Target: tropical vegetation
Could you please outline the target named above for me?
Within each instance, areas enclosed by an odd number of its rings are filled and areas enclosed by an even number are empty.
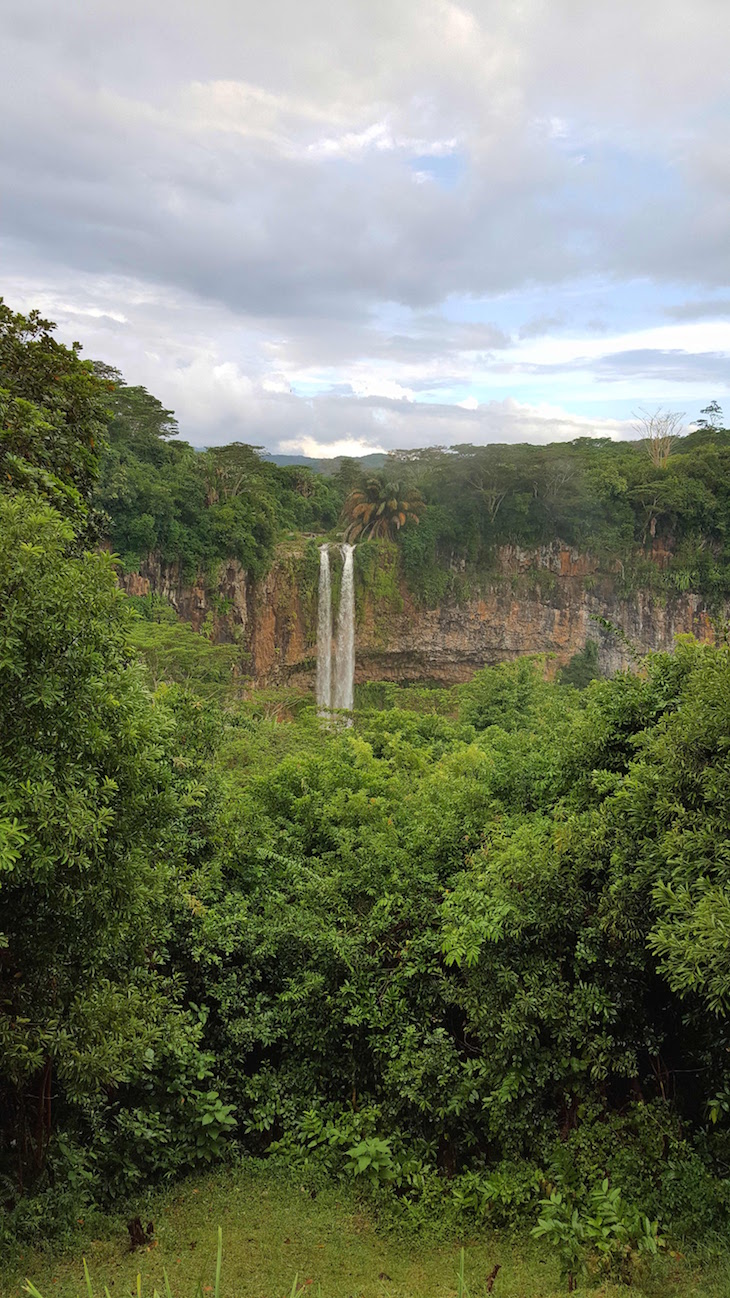
[[[385,475],[369,477],[362,487],[354,489],[345,499],[342,515],[346,524],[345,539],[353,543],[361,539],[392,538],[407,522],[417,525],[424,505],[417,488],[407,493],[401,483],[389,481]]]
[[[397,539],[402,574],[414,593],[431,604],[456,591],[465,574],[489,571],[499,545],[532,547],[556,541],[590,550],[626,582],[699,590],[710,600],[721,601],[730,589],[727,537],[730,532],[730,439],[716,401],[709,404],[694,431],[680,437],[673,412],[645,412],[637,426],[638,440],[617,442],[594,438],[547,446],[460,446],[393,453],[376,474],[353,460],[336,461],[328,474],[303,465],[279,466],[242,442],[197,452],[180,438],[174,414],[143,388],[128,385],[113,366],[81,360],[80,347],[64,348],[54,338],[52,324],[34,313],[25,318],[3,305],[0,309],[0,375],[3,394],[0,470],[4,482],[43,495],[76,524],[84,513],[87,540],[105,536],[128,568],[137,568],[149,555],[178,566],[185,579],[214,574],[220,562],[235,559],[254,576],[269,568],[278,542],[292,532]],[[658,549],[661,565],[650,562]]]
[[[391,453],[380,472],[352,460],[335,461],[326,474],[304,464],[279,466],[243,442],[197,452],[180,439],[173,416],[143,389],[127,386],[117,371],[96,365],[114,412],[93,498],[94,518],[106,520],[106,535],[128,569],[137,569],[148,557],[176,567],[188,584],[197,578],[214,585],[220,564],[234,559],[255,578],[265,575],[281,542],[296,533],[361,542],[367,538],[395,540],[400,574],[415,597],[430,605],[461,595],[494,572],[497,549],[506,545],[529,549],[557,542],[592,552],[602,569],[626,588],[649,587],[668,594],[692,588],[718,609],[730,591],[730,492],[730,433],[722,428],[719,407],[684,436],[665,431],[672,412],[654,412],[645,418],[644,434],[632,442],[590,438],[545,446],[515,445],[460,446]]]
[[[224,554],[228,536],[238,561],[260,572],[285,526],[335,528],[348,485],[266,463],[245,445],[200,454],[178,444],[170,411],[54,341],[49,323],[4,312],[0,363],[3,473],[0,501],[0,1169],[3,1244],[70,1238],[84,1220],[228,1158],[265,1160],[271,1173],[300,1186],[343,1185],[400,1228],[536,1230],[557,1252],[567,1285],[580,1277],[626,1279],[666,1251],[723,1238],[730,1208],[730,740],[730,646],[680,640],[674,652],[642,656],[631,671],[600,679],[589,646],[555,680],[540,657],[485,669],[448,692],[373,686],[346,729],[325,728],[306,697],[241,696],[218,688],[233,666],[225,649],[178,625],[160,603],[125,598],[100,532],[194,565]],[[403,565],[438,563],[460,499],[466,508],[449,544],[487,545],[510,516],[536,540],[559,518],[577,543],[589,520],[637,543],[636,481],[651,463],[638,447],[573,445],[567,448],[474,448],[409,457],[420,482],[383,496]],[[725,433],[709,427],[676,444],[658,481],[655,537],[697,544],[722,588]],[[528,498],[514,483],[540,463],[545,475]],[[502,497],[494,485],[500,472],[516,475]],[[397,548],[372,534],[363,548]]]

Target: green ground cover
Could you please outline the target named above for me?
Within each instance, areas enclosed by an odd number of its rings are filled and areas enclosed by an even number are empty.
[[[321,1293],[322,1298],[451,1298],[457,1294],[461,1247],[465,1250],[465,1279],[470,1298],[481,1298],[496,1265],[500,1266],[492,1288],[493,1298],[554,1298],[567,1292],[556,1263],[546,1249],[527,1239],[500,1234],[453,1236],[445,1239],[379,1228],[374,1210],[338,1185],[315,1189],[296,1180],[282,1181],[265,1170],[254,1168],[187,1180],[144,1206],[154,1219],[154,1244],[132,1251],[123,1219],[106,1226],[102,1237],[88,1239],[83,1246],[95,1294],[101,1294],[106,1283],[113,1298],[136,1294],[138,1273],[143,1296],[163,1291],[166,1270],[174,1298],[193,1298],[200,1284],[203,1298],[214,1288],[218,1224],[223,1234],[222,1298],[288,1298],[296,1274],[303,1295]],[[684,1256],[660,1258],[630,1288],[634,1298],[724,1298],[730,1290],[730,1266],[725,1262],[700,1263]],[[74,1298],[86,1291],[80,1251],[64,1254],[26,1252],[0,1282],[2,1298],[21,1298],[26,1274],[46,1298]],[[627,1289],[607,1282],[597,1291],[604,1298],[616,1298]]]

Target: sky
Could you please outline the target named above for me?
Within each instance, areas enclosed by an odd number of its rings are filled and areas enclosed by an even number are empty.
[[[38,308],[57,323],[63,341],[80,340],[86,356],[117,366],[129,383],[143,384],[178,415],[182,435],[198,447],[245,440],[278,452],[324,456],[419,446],[630,435],[639,410],[672,409],[691,421],[714,399],[730,414],[730,10],[723,0],[336,0],[1,0],[3,76],[0,80],[0,292],[15,310]]]

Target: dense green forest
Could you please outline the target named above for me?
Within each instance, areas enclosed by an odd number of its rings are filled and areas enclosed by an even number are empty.
[[[180,565],[188,580],[198,571],[211,573],[219,561],[233,556],[256,577],[268,569],[277,542],[292,531],[336,535],[345,503],[367,490],[376,504],[406,504],[402,526],[391,526],[400,509],[390,508],[370,525],[397,539],[402,572],[413,593],[430,605],[458,591],[460,564],[476,572],[488,570],[496,547],[508,544],[531,547],[557,540],[592,552],[608,566],[619,566],[627,582],[699,591],[716,603],[730,594],[730,433],[720,426],[722,413],[714,402],[695,431],[673,440],[665,460],[650,437],[621,443],[595,437],[545,446],[517,445],[460,446],[391,453],[376,473],[354,460],[336,460],[329,475],[301,465],[280,467],[258,454],[257,448],[238,442],[198,453],[180,439],[173,415],[142,388],[126,386],[118,372],[99,364],[94,371],[110,385],[107,400],[113,411],[93,504],[108,517],[107,531],[114,550],[133,569],[149,551]],[[653,543],[672,552],[666,567],[657,568],[649,557]],[[358,521],[345,513],[351,536]]]
[[[163,660],[153,678],[129,646],[135,615],[100,539],[133,562],[149,548],[192,568],[232,555],[261,572],[286,531],[335,529],[344,504],[370,491],[357,464],[344,462],[332,477],[266,463],[247,445],[199,453],[180,442],[173,416],[146,393],[56,342],[49,323],[0,308],[0,1105],[0,1241],[65,1236],[92,1205],[113,1206],[198,1166],[247,1153],[306,1179],[323,1175],[361,1185],[387,1215],[414,1226],[436,1218],[532,1228],[560,1244],[567,1274],[578,1273],[600,1220],[619,1253],[723,1235],[730,1205],[730,648],[684,641],[608,681],[548,682],[538,658],[487,669],[449,692],[372,686],[346,729],[324,725],[305,697],[227,703],[169,684]],[[461,448],[403,456],[397,493],[372,488],[376,503],[421,501],[419,517],[395,529],[406,571],[434,582],[446,546],[478,563],[497,542],[537,543],[554,537],[615,551],[662,537],[691,553],[704,582],[724,591],[730,433],[707,426],[680,441],[662,468],[639,445],[581,441],[567,446]]]
[[[144,555],[154,551],[165,560],[179,563],[187,576],[210,569],[222,558],[235,557],[251,574],[260,575],[268,568],[276,543],[287,530],[324,530],[336,524],[342,501],[336,485],[305,468],[276,466],[262,458],[252,446],[236,443],[199,453],[179,439],[175,417],[143,388],[127,386],[117,371],[99,364],[94,370],[109,386],[107,401],[113,415],[108,428],[108,444],[101,460],[99,485],[94,498],[96,506],[107,514],[110,542],[128,566],[136,566]]]
[[[633,561],[655,541],[674,550],[668,581],[719,598],[730,591],[728,536],[730,528],[730,433],[721,427],[721,412],[714,403],[696,431],[675,440],[666,463],[656,463],[645,440],[618,443],[598,438],[544,446],[516,445],[460,446],[391,454],[377,473],[353,460],[336,460],[329,475],[301,465],[278,466],[241,442],[200,452],[181,439],[174,415],[143,388],[127,385],[118,371],[105,364],[86,365],[56,342],[49,324],[36,316],[25,322],[3,307],[2,350],[5,479],[44,494],[71,520],[87,499],[87,525],[106,537],[127,567],[136,567],[149,551],[180,565],[186,577],[212,570],[219,561],[233,556],[255,576],[267,570],[277,541],[290,532],[335,533],[347,496],[373,482],[385,501],[394,492],[420,499],[419,521],[396,531],[404,574],[415,592],[433,603],[447,593],[454,576],[448,560],[463,559],[475,567],[488,566],[495,546],[509,543],[529,547],[558,539],[606,558]],[[85,440],[69,438],[69,431],[80,418],[87,429]],[[649,582],[658,574],[650,563],[640,566],[640,579]]]

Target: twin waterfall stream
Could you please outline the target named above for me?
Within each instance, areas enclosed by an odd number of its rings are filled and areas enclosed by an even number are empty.
[[[343,564],[342,581],[334,651],[333,646],[331,576],[329,545],[320,546],[317,641],[316,695],[319,714],[325,716],[332,710],[352,711],[354,703],[355,633],[354,581],[353,545],[342,544]]]

